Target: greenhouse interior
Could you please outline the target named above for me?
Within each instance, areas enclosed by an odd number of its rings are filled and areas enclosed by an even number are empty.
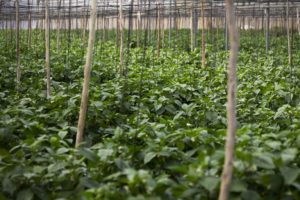
[[[184,200],[300,200],[300,0],[0,0],[0,184],[0,200]]]

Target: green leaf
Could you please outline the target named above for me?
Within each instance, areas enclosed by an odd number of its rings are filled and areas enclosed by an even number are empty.
[[[97,188],[99,187],[99,183],[96,181],[90,178],[84,177],[82,178],[80,178],[80,184],[88,188]]]
[[[261,198],[257,192],[250,190],[243,192],[242,195],[241,195],[244,200],[260,200]]]
[[[2,182],[3,190],[5,192],[7,192],[12,195],[15,191],[17,187],[7,176],[6,178],[4,178]]]
[[[18,192],[17,196],[17,200],[32,200],[34,195],[30,189],[26,189],[24,190],[23,190],[19,192]]]
[[[269,154],[265,153],[257,152],[259,153],[254,153],[254,163],[259,167],[267,169],[274,169],[275,167],[274,163],[272,159]]]
[[[98,158],[96,154],[92,151],[86,148],[81,148],[80,150],[79,148],[79,153],[89,160],[95,162],[99,161],[98,160]]]
[[[99,150],[97,155],[99,156],[102,161],[106,161],[108,157],[113,155],[114,151],[111,149],[101,149]]]
[[[247,191],[247,185],[242,181],[237,179],[233,179],[232,183],[231,184],[231,192],[243,192]]]
[[[206,177],[200,181],[200,184],[207,190],[211,193],[214,189],[215,190],[219,182],[219,178],[215,177]]]
[[[58,163],[54,163],[48,166],[48,172],[50,173],[54,173],[60,170],[65,168],[67,165],[67,163],[63,162],[56,162]]]
[[[284,149],[286,150],[282,151],[281,156],[283,162],[286,163],[290,162],[294,160],[297,154],[297,149],[293,148],[288,148],[290,149]]]
[[[293,168],[285,166],[281,166],[283,167],[280,167],[280,171],[282,175],[284,178],[285,182],[287,185],[291,185],[296,180],[300,173],[300,169],[298,168]]]
[[[152,160],[152,159],[158,154],[154,152],[150,152],[146,154],[144,158],[144,164],[146,164]]]

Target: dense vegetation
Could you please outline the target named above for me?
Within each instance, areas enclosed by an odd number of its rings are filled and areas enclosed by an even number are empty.
[[[14,43],[6,45],[3,31],[0,49],[0,184],[0,199],[16,199],[20,200],[41,199],[153,199],[217,199],[221,172],[224,159],[224,144],[226,132],[226,100],[228,52],[224,52],[224,42],[223,33],[214,34],[213,41],[206,44],[207,67],[201,70],[201,50],[189,51],[188,32],[183,37],[184,30],[177,41],[174,31],[172,48],[162,49],[160,59],[156,58],[156,42],[150,43],[146,41],[147,48],[136,48],[136,40],[132,39],[129,52],[125,48],[125,61],[128,71],[126,78],[118,78],[119,52],[112,35],[106,43],[101,42],[102,33],[98,31],[93,63],[92,78],[85,134],[85,144],[79,149],[74,149],[74,144],[82,89],[84,56],[80,34],[72,31],[70,39],[67,32],[63,33],[60,57],[56,51],[56,40],[54,31],[51,40],[51,56],[52,96],[50,102],[46,98],[46,78],[44,52],[44,43],[39,40],[39,32],[35,31],[31,50],[26,48],[26,37],[22,38],[21,51],[21,87],[18,93],[15,88],[16,61],[15,56]],[[295,200],[300,198],[300,159],[299,155],[300,141],[300,67],[300,50],[295,44],[293,51],[293,66],[288,66],[286,36],[272,36],[270,52],[265,52],[264,42],[259,33],[254,37],[254,31],[242,32],[238,68],[238,130],[236,143],[233,184],[231,190],[232,199],[254,200],[263,199],[278,199]],[[293,44],[300,43],[300,37],[294,35]]]

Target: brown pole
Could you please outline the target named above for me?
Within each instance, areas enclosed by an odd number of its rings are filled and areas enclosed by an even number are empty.
[[[91,66],[95,36],[95,26],[97,10],[96,4],[97,0],[93,0],[92,3],[91,7],[91,11],[89,25],[89,34],[88,47],[86,60],[84,72],[84,81],[83,86],[81,103],[79,116],[77,133],[76,138],[76,142],[75,147],[78,148],[83,141],[84,128],[85,124],[86,115],[88,100],[89,91],[89,87],[91,72]]]
[[[236,125],[236,95],[237,97],[236,77],[238,53],[239,43],[238,35],[235,20],[235,14],[233,4],[233,0],[226,0],[226,13],[228,21],[228,25],[230,37],[230,55],[228,69],[228,88],[227,119],[227,134],[225,148],[225,158],[222,175],[221,183],[221,187],[219,196],[219,200],[228,200],[229,198],[231,181],[232,181],[233,170],[234,154],[235,145]]]
[[[160,53],[160,43],[161,29],[161,24],[160,9],[160,4],[158,4],[158,32],[157,47],[157,60],[159,59]]]
[[[47,98],[49,99],[51,94],[50,87],[50,43],[49,26],[49,7],[48,0],[45,0],[45,18],[46,16],[45,23],[45,30],[46,48],[46,63],[47,81]]]
[[[31,1],[27,0],[28,8],[28,48],[31,48],[31,15],[30,6],[30,2]]]
[[[20,35],[19,30],[20,30],[19,23],[19,0],[16,0],[16,46],[17,62],[17,90],[19,90],[20,86],[21,71],[20,68],[20,44],[19,39]]]
[[[288,55],[289,65],[293,64],[292,63],[292,54],[291,49],[290,34],[290,27],[289,20],[290,22],[289,17],[289,0],[287,0],[286,3],[286,15],[287,25],[286,23],[287,30],[288,46]]]
[[[120,48],[120,63],[119,67],[120,71],[120,77],[124,76],[123,75],[123,48],[124,38],[123,23],[123,8],[122,4],[123,4],[122,2],[124,1],[120,0],[120,8],[119,6],[120,12],[119,10],[120,16],[119,20],[120,30],[121,35]]]
[[[194,51],[194,25],[193,21],[194,23],[193,18],[193,5],[190,9],[190,29],[191,29],[190,33],[191,51]]]
[[[204,24],[204,13],[203,4],[203,0],[202,1],[201,7],[202,23],[202,68],[205,68],[205,32],[204,27],[205,29]]]
[[[58,7],[58,12],[57,27],[57,51],[59,57],[60,51],[60,20],[61,16],[60,12],[61,6],[61,0],[59,0]]]

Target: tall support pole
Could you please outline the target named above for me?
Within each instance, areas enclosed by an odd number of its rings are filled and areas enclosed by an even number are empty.
[[[61,7],[61,0],[59,0],[58,5],[58,12],[57,27],[57,53],[59,57],[60,51],[60,25],[61,15],[60,11]]]
[[[205,30],[204,21],[205,23],[204,16],[204,9],[203,0],[202,0],[201,9],[202,25],[202,68],[205,68],[205,32],[204,28]]]
[[[292,65],[292,55],[291,48],[290,33],[290,25],[289,20],[290,22],[289,17],[289,0],[287,0],[286,3],[286,15],[287,25],[286,23],[287,31],[288,47],[288,55],[289,65]]]
[[[195,49],[194,44],[194,26],[193,11],[193,7],[191,7],[190,12],[190,27],[191,31],[190,36],[191,40],[190,38],[191,46],[191,51],[194,51],[194,47]]]
[[[160,8],[160,4],[158,4],[158,32],[157,47],[157,60],[159,59],[160,53],[160,46],[161,32],[161,23]]]
[[[297,23],[298,35],[300,35],[300,26],[299,13],[299,9],[298,7],[296,11],[297,13]]]
[[[137,15],[137,47],[140,47],[140,36],[141,22],[141,12],[142,11],[138,10]]]
[[[20,35],[19,30],[20,32],[19,13],[19,0],[16,0],[16,30],[16,47],[17,63],[17,85],[16,87],[18,91],[20,87],[21,70],[20,69],[20,44],[19,39]]]
[[[45,23],[45,30],[46,48],[46,62],[47,80],[47,98],[49,99],[51,94],[50,87],[50,43],[49,26],[49,7],[48,0],[45,0],[45,18],[46,16]]]
[[[8,21],[6,16],[5,29],[5,34],[6,42],[6,46],[8,43]]]
[[[270,7],[266,8],[266,27],[267,25],[266,30],[266,50],[268,53],[269,49],[269,33],[270,19],[270,10],[269,8]]]
[[[123,27],[124,29],[123,20],[123,0],[120,0],[119,12],[120,16],[119,18],[120,32],[121,36],[120,40],[121,38],[120,45],[120,62],[119,69],[120,77],[124,76],[123,75],[123,56],[124,36],[124,32]]]
[[[82,37],[83,47],[82,47],[84,52],[85,49],[85,45],[86,31],[86,13],[85,15],[86,10],[85,12],[86,6],[86,0],[84,0],[84,5],[83,20],[83,24]]]
[[[228,40],[228,23],[227,14],[225,17],[225,51],[228,51],[228,45],[229,47]]]
[[[28,12],[28,49],[32,48],[31,47],[31,15],[30,4],[30,0],[27,0]]]
[[[89,34],[88,47],[85,66],[84,73],[84,81],[83,86],[81,103],[77,130],[76,141],[75,147],[78,148],[83,141],[84,128],[85,124],[87,108],[89,91],[90,78],[91,74],[91,66],[93,53],[93,49],[95,37],[95,26],[97,10],[96,4],[97,0],[93,0],[92,3],[91,7],[91,11],[89,25]]]
[[[227,107],[227,134],[225,148],[225,158],[222,175],[221,183],[221,187],[219,196],[219,200],[228,200],[229,198],[230,189],[232,178],[233,172],[234,152],[235,146],[236,124],[237,124],[236,119],[236,110],[237,82],[236,77],[238,54],[239,42],[237,28],[236,26],[235,13],[233,5],[233,0],[226,0],[226,17],[227,15],[229,29],[231,46],[230,47],[230,55],[228,69],[228,91],[227,102],[228,100]]]
[[[172,14],[171,10],[172,6],[172,0],[170,0],[169,11],[169,48],[171,48],[171,37],[172,23]]]

